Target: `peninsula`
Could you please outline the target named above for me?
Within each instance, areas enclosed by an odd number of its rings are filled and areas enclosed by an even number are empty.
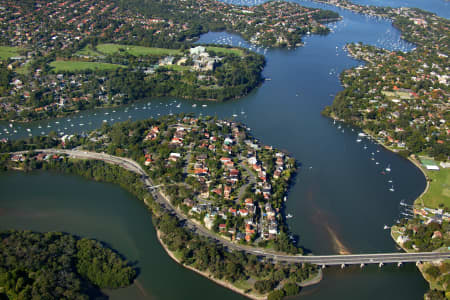
[[[0,33],[0,119],[13,121],[27,121],[62,116],[90,108],[114,106],[145,98],[170,96],[189,99],[222,101],[242,97],[262,83],[261,73],[265,63],[263,56],[243,49],[211,45],[193,45],[200,35],[210,31],[226,31],[239,34],[251,43],[260,47],[295,47],[301,45],[301,37],[307,33],[326,34],[329,30],[323,23],[339,20],[338,14],[330,11],[306,8],[294,3],[274,1],[252,7],[242,7],[209,0],[188,2],[177,0],[164,1],[163,5],[158,1],[90,1],[59,0],[51,3],[36,1],[31,5],[25,2],[7,1],[0,11]]]
[[[53,135],[31,139],[26,142],[9,142],[1,144],[1,152],[52,147],[61,149],[61,154],[48,154],[37,150],[29,153],[2,156],[0,160],[3,167],[22,170],[51,169],[66,173],[74,173],[93,179],[116,183],[128,190],[145,202],[152,211],[159,238],[166,250],[176,261],[225,286],[254,299],[278,297],[297,294],[302,286],[320,282],[321,274],[318,267],[306,262],[300,263],[292,262],[289,266],[277,263],[269,258],[258,258],[258,253],[271,253],[275,255],[302,253],[302,248],[297,248],[288,230],[283,212],[290,180],[296,170],[296,161],[287,154],[268,146],[261,145],[249,132],[244,125],[231,121],[220,120],[210,117],[195,117],[191,115],[176,115],[134,122],[117,123],[111,126],[107,125],[84,136],[79,135],[57,138]],[[115,165],[109,165],[99,160],[82,160],[70,157],[63,151],[75,147],[82,157],[84,153],[97,153]],[[128,168],[119,158],[130,164]],[[151,186],[150,191],[143,182]],[[244,255],[243,251],[251,250]]]

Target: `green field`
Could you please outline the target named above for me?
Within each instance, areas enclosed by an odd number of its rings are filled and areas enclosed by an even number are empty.
[[[428,191],[422,198],[425,206],[432,208],[439,208],[439,205],[443,205],[448,208],[450,208],[450,169],[444,169],[442,168],[438,171],[433,171],[425,170],[426,173],[429,179],[431,179],[430,186]]]
[[[54,61],[49,64],[53,69],[54,72],[60,72],[69,71],[76,72],[74,71],[95,70],[114,70],[118,68],[127,68],[124,66],[115,64],[105,63],[94,62],[72,61]]]
[[[170,70],[179,71],[183,71],[190,70],[191,68],[190,66],[174,65],[168,65],[164,66],[164,67]]]
[[[18,56],[20,55],[19,50],[20,52],[21,48],[16,47],[0,46],[0,59],[5,60],[11,57]]]
[[[75,55],[83,56],[98,57],[103,56],[103,54],[95,50],[89,45],[88,45],[83,48],[83,49],[76,52]]]
[[[99,52],[105,54],[113,54],[122,51],[134,56],[155,55],[159,56],[164,55],[174,55],[181,54],[181,50],[168,49],[162,48],[146,47],[129,45],[111,44],[99,44],[96,49]]]
[[[213,47],[206,47],[207,51],[213,51],[218,54],[234,54],[238,56],[244,56],[244,52],[242,49],[232,48]]]
[[[413,98],[410,93],[406,92],[394,91],[382,91],[382,95],[383,93],[387,98],[391,100],[394,99],[411,99]]]

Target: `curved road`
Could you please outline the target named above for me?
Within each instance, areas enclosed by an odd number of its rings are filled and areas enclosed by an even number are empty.
[[[435,252],[405,253],[401,252],[397,253],[357,254],[351,255],[321,255],[313,256],[291,255],[285,255],[256,248],[233,243],[215,234],[198,224],[187,218],[183,212],[172,205],[167,197],[159,191],[153,188],[153,184],[142,167],[135,161],[128,158],[114,156],[107,154],[79,150],[47,149],[32,150],[35,152],[41,152],[49,154],[66,154],[75,158],[101,160],[108,163],[118,165],[132,172],[139,174],[146,185],[152,192],[153,198],[164,207],[172,211],[176,214],[180,221],[184,222],[189,228],[198,233],[224,245],[228,249],[233,250],[242,251],[279,262],[294,263],[301,263],[306,262],[317,265],[326,266],[339,265],[343,267],[346,265],[357,264],[362,266],[366,264],[379,264],[380,266],[385,263],[395,263],[399,264],[409,262],[419,262],[445,260],[450,259],[450,252]],[[15,152],[18,153],[27,153],[28,151]]]

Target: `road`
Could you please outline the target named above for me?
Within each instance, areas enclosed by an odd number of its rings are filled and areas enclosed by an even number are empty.
[[[309,263],[324,266],[340,265],[341,266],[359,264],[357,265],[374,264],[397,263],[433,261],[445,260],[450,259],[450,252],[435,252],[405,253],[401,252],[397,253],[354,254],[352,255],[313,255],[309,256],[295,255],[285,255],[258,248],[236,244],[220,237],[202,226],[197,224],[192,221],[180,210],[172,205],[168,198],[160,191],[156,187],[148,177],[145,171],[137,162],[127,158],[114,156],[107,154],[79,150],[47,149],[40,149],[33,152],[41,152],[49,154],[65,154],[75,158],[100,160],[112,164],[118,165],[130,171],[141,175],[144,182],[149,189],[157,202],[167,209],[171,211],[188,227],[197,233],[224,245],[229,250],[243,251],[249,253],[275,261],[289,263]],[[15,152],[18,153],[25,153],[29,151]]]

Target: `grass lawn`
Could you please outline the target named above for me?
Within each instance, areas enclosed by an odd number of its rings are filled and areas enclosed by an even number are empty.
[[[450,169],[444,169],[442,168],[438,171],[425,170],[426,174],[430,180],[431,178],[429,190],[422,198],[425,206],[433,208],[439,208],[439,205],[442,204],[446,207],[450,208]]]
[[[24,65],[16,69],[15,71],[20,74],[26,74],[30,72],[29,68],[30,66],[30,62],[29,62]]]
[[[94,57],[98,57],[103,56],[103,54],[95,50],[90,46],[92,45],[88,45],[83,48],[83,49],[76,52],[75,55],[86,56]]]
[[[244,56],[244,52],[242,49],[232,48],[213,47],[207,47],[205,48],[209,51],[213,51],[219,54],[234,54],[238,56]]]
[[[168,65],[164,66],[164,67],[170,70],[179,71],[184,71],[192,69],[190,68],[192,67],[188,66],[172,65]]]
[[[20,55],[19,50],[20,52],[21,48],[15,47],[4,46],[0,46],[0,59],[5,60],[11,57],[18,56]]]
[[[147,47],[129,45],[113,44],[99,44],[97,47],[97,51],[104,54],[113,54],[122,51],[134,56],[153,55],[174,55],[179,54],[182,52],[179,50],[161,48]]]
[[[54,72],[69,71],[73,71],[96,70],[114,70],[118,68],[127,68],[124,66],[115,64],[105,63],[94,62],[72,61],[54,61],[49,64],[53,69]]]
[[[396,98],[405,99],[411,99],[412,97],[409,92],[391,91],[382,91],[382,95],[383,94],[391,100]]]

